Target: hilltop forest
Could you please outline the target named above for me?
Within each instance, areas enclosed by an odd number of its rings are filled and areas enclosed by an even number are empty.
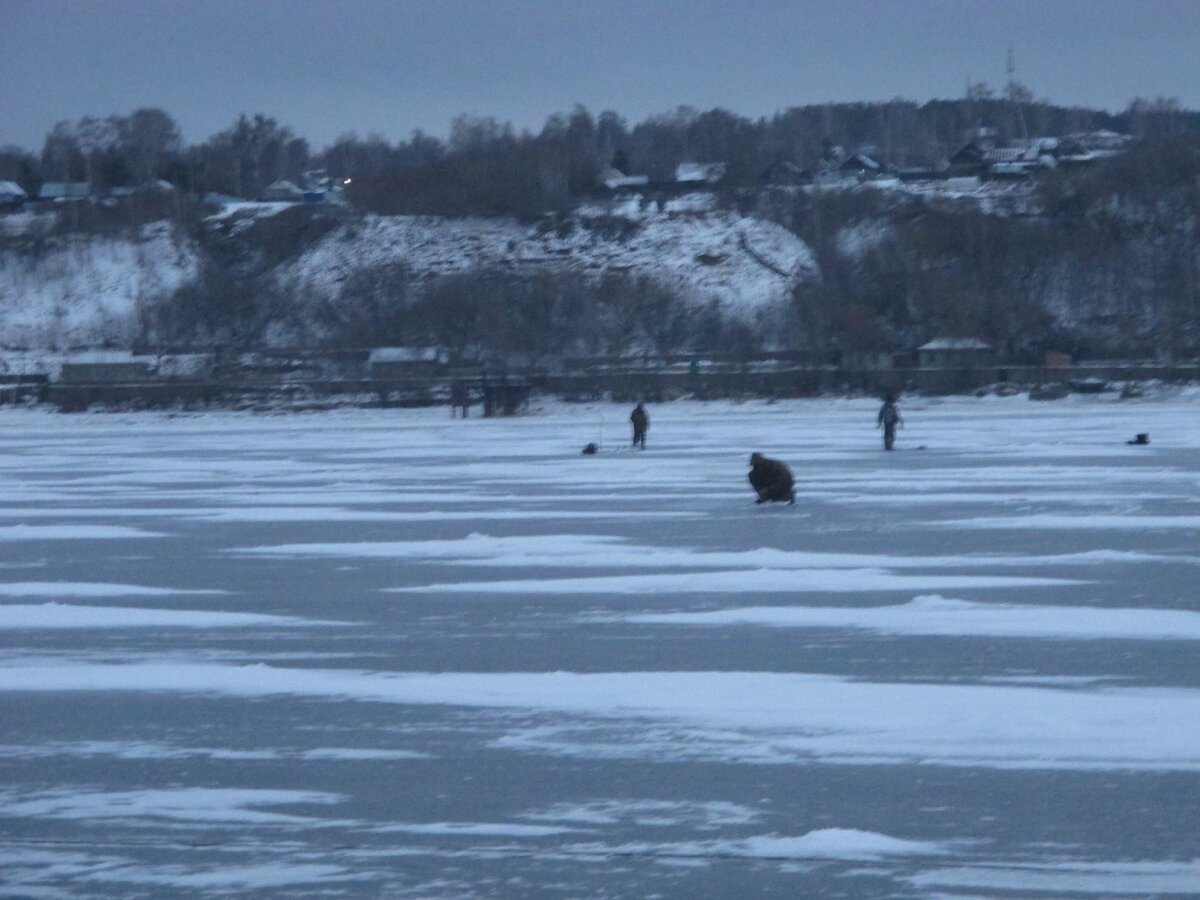
[[[631,126],[612,110],[594,116],[583,107],[549,117],[540,133],[520,132],[491,118],[459,117],[444,140],[417,132],[399,143],[348,134],[317,153],[288,127],[265,115],[246,116],[199,144],[187,145],[169,114],[153,109],[54,126],[38,156],[11,146],[0,150],[0,181],[14,181],[32,196],[47,182],[89,182],[96,195],[158,179],[176,188],[171,199],[120,206],[95,203],[72,207],[49,233],[4,237],[8,250],[35,253],[69,232],[121,235],[162,217],[207,250],[199,279],[157,305],[144,326],[173,341],[263,340],[263,311],[270,298],[272,267],[356,216],[508,217],[532,223],[568,219],[581,204],[597,202],[597,180],[609,168],[667,182],[681,162],[721,162],[726,173],[711,190],[716,207],[777,223],[805,241],[816,259],[819,277],[798,279],[786,315],[767,324],[700,317],[688,325],[688,297],[663,297],[664,286],[630,278],[625,289],[644,294],[658,319],[617,339],[607,350],[795,349],[821,359],[908,348],[939,334],[986,339],[1011,359],[1033,361],[1048,348],[1083,355],[1190,359],[1200,354],[1200,116],[1168,100],[1136,101],[1120,113],[1054,106],[1011,84],[1001,96],[978,84],[961,100],[807,105],[754,121],[724,110],[681,109]],[[1021,197],[1018,204],[992,204],[986,190],[963,196],[859,186],[819,191],[774,184],[767,175],[782,162],[801,170],[854,153],[866,153],[890,167],[944,170],[953,154],[983,128],[999,142],[1104,132],[1130,135],[1128,150],[1081,166],[1045,169],[1002,190]],[[388,332],[374,335],[362,316],[334,316],[319,340],[330,343],[435,339],[446,317],[488,300],[479,284],[461,276],[425,284],[420,295],[348,284],[340,300],[350,308],[370,302]],[[565,274],[558,285],[542,271],[534,284],[509,275],[498,295],[519,309],[526,333],[566,346],[598,320],[584,308],[621,292],[616,274],[599,286]],[[344,186],[350,209],[301,208],[230,246],[230,236],[205,227],[205,196],[256,199],[279,178],[303,185],[315,177]],[[337,329],[353,319],[353,333]]]

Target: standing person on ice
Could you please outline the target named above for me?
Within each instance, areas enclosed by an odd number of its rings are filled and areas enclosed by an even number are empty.
[[[767,458],[756,452],[750,458],[751,470],[748,474],[748,478],[758,497],[755,503],[774,502],[787,502],[794,505],[794,479],[789,467],[783,462]]]
[[[648,414],[645,409],[643,403],[639,402],[631,414],[630,419],[633,430],[633,436],[632,443],[635,448],[639,446],[644,450],[645,448],[646,435],[649,425],[649,419]]]
[[[889,451],[893,449],[896,427],[902,425],[903,421],[895,405],[896,398],[894,394],[888,394],[885,399],[879,411],[877,418],[877,428],[882,427],[884,431],[883,437],[885,450]]]

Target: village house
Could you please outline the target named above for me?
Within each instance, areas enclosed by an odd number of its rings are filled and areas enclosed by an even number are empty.
[[[371,378],[380,379],[393,378],[425,372],[444,366],[448,361],[446,351],[438,347],[415,346],[417,347],[378,347],[371,349],[367,359],[367,368]]]
[[[932,340],[918,348],[918,366],[922,368],[967,368],[985,366],[993,363],[993,354],[991,345],[975,338],[959,338],[943,337]]]
[[[265,201],[276,202],[300,202],[304,200],[304,191],[291,181],[284,179],[279,179],[266,187],[263,191],[261,199]]]
[[[1122,136],[1111,133],[1090,135],[1084,134],[1061,138],[1051,137],[1040,137],[1023,140],[1000,142],[989,132],[970,140],[949,159],[952,174],[990,178],[1016,178],[1027,177],[1039,169],[1056,168],[1065,165],[1075,166],[1088,164],[1103,156],[1120,151],[1106,148],[1123,148],[1124,144],[1116,139]]]
[[[92,185],[88,182],[45,182],[41,187],[38,196],[38,200],[58,203],[82,201],[89,198],[92,193]]]
[[[645,175],[627,175],[613,167],[608,167],[600,172],[598,179],[600,184],[610,191],[620,191],[624,189],[643,187],[649,185],[649,177]]]
[[[111,351],[95,350],[73,355],[62,363],[58,381],[71,384],[107,384],[145,381],[151,377],[153,357],[137,356],[128,351]]]
[[[838,169],[841,176],[848,179],[865,180],[876,178],[883,174],[883,166],[873,158],[863,153],[855,153],[842,162]]]
[[[726,171],[726,163],[705,163],[685,162],[677,165],[675,172],[676,183],[716,185],[724,176]]]
[[[0,211],[14,211],[19,209],[28,198],[26,192],[16,183],[12,181],[0,181]]]

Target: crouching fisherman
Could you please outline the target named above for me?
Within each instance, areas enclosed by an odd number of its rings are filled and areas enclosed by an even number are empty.
[[[755,503],[774,502],[787,502],[794,505],[794,479],[789,467],[781,461],[767,458],[756,452],[750,458],[751,469],[747,476],[758,497]]]

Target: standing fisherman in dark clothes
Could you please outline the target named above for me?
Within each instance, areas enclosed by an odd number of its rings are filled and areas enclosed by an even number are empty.
[[[893,449],[896,427],[903,421],[895,405],[895,396],[889,393],[880,409],[877,418],[877,427],[884,428],[884,448],[889,451]]]
[[[456,415],[459,408],[461,407],[463,419],[468,417],[470,402],[468,388],[460,379],[456,379],[452,382],[451,389],[452,417]]]
[[[633,438],[632,443],[634,447],[640,446],[641,449],[645,449],[646,434],[649,426],[649,417],[642,403],[640,401],[630,415],[633,431]]]
[[[767,458],[756,452],[750,458],[751,470],[748,474],[748,479],[758,496],[756,503],[773,502],[787,502],[794,505],[794,478],[787,465],[780,461]]]

